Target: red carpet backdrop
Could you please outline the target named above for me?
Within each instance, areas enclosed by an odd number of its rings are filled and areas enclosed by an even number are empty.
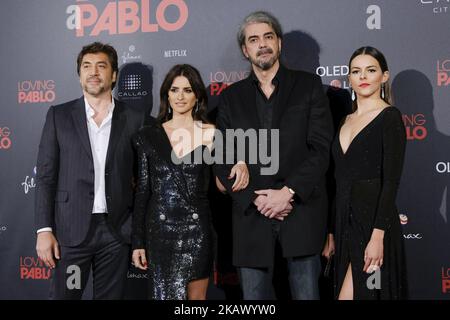
[[[348,110],[349,98],[346,64],[352,52],[361,46],[370,45],[380,49],[386,56],[391,72],[395,104],[402,112],[408,140],[405,166],[397,201],[402,223],[406,248],[410,297],[414,299],[450,299],[450,127],[450,2],[435,0],[122,0],[6,0],[1,3],[0,20],[1,45],[0,82],[2,97],[0,113],[0,299],[47,299],[50,271],[38,259],[35,251],[34,202],[36,163],[40,135],[49,106],[78,98],[81,94],[76,68],[76,57],[82,46],[94,41],[111,43],[119,52],[120,74],[114,94],[134,107],[148,110],[148,116],[157,116],[159,106],[159,88],[164,76],[171,66],[178,63],[190,63],[199,69],[211,95],[210,109],[213,114],[219,94],[230,84],[248,76],[249,64],[242,56],[236,40],[238,25],[249,12],[265,9],[278,17],[284,29],[282,59],[289,68],[304,70],[321,75],[336,122]],[[145,298],[145,275],[130,267],[127,298]],[[222,284],[237,280],[217,267],[209,293],[210,299],[223,299],[225,295]],[[229,232],[227,224],[218,223],[219,253],[229,250],[229,240],[220,242],[220,235]]]

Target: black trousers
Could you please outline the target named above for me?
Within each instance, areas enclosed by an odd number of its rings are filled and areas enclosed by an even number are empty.
[[[93,272],[93,299],[123,299],[124,295],[127,273],[130,260],[130,246],[120,241],[110,230],[107,224],[107,220],[106,214],[93,214],[89,231],[85,240],[79,245],[75,247],[60,247],[60,255],[61,259],[57,260],[56,267],[52,272],[50,291],[50,299],[65,300],[77,300],[81,299],[88,280],[91,268]]]

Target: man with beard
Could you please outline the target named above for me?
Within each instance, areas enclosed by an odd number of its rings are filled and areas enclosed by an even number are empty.
[[[145,117],[112,97],[112,90],[116,82],[118,70],[117,52],[112,46],[96,42],[82,48],[77,60],[77,69],[84,97],[59,105],[49,107],[40,143],[37,164],[37,184],[35,210],[35,220],[37,232],[36,250],[39,257],[52,271],[50,294],[50,299],[81,299],[92,266],[93,274],[93,299],[119,299],[123,297],[128,266],[131,223],[131,208],[133,201],[133,190],[132,186],[135,158],[131,142],[132,135],[140,128]]]
[[[221,96],[217,118],[217,127],[225,134],[227,129],[279,130],[279,140],[267,141],[258,140],[258,146],[267,143],[267,147],[279,145],[279,153],[272,152],[270,158],[279,157],[279,168],[274,174],[264,175],[262,170],[265,166],[259,159],[256,164],[250,162],[252,155],[246,154],[246,159],[236,157],[235,161],[246,161],[249,167],[250,179],[247,188],[238,192],[232,192],[233,179],[227,176],[232,164],[218,165],[215,172],[233,199],[233,262],[238,268],[244,299],[258,300],[275,298],[272,282],[275,246],[278,241],[288,266],[291,295],[293,299],[318,299],[318,280],[320,272],[320,254],[325,239],[327,220],[327,198],[325,186],[325,176],[329,160],[329,149],[333,133],[333,126],[327,99],[323,91],[321,81],[318,76],[285,68],[279,60],[282,43],[282,29],[277,19],[267,12],[255,12],[246,17],[238,32],[238,41],[244,55],[251,62],[252,71],[249,77],[228,87]],[[250,149],[247,142],[246,151]],[[224,150],[229,153],[235,150]]]

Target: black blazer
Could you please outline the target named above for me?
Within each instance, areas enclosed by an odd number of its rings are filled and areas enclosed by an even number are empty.
[[[46,119],[39,147],[36,178],[37,182],[35,208],[35,228],[51,227],[61,245],[66,246],[75,246],[81,243],[86,237],[90,223],[94,199],[94,167],[87,125],[84,98],[82,98],[49,108]],[[105,176],[105,187],[108,212],[108,222],[112,229],[123,242],[130,243],[131,215],[131,210],[133,203],[133,190],[132,186],[136,161],[131,141],[132,135],[138,131],[144,119],[143,114],[133,110],[120,101],[115,100],[110,138],[106,157]]]
[[[279,171],[275,174],[268,176],[260,175],[261,164],[249,164],[250,180],[248,187],[234,194],[231,190],[232,181],[227,179],[232,165],[215,165],[215,172],[233,199],[233,259],[235,266],[266,267],[273,263],[273,250],[274,242],[272,234],[271,220],[258,213],[253,203],[255,190],[272,188],[279,189],[286,185],[296,191],[294,209],[284,221],[280,223],[280,240],[284,257],[290,257],[308,255],[320,253],[325,239],[327,216],[327,197],[325,185],[325,175],[329,162],[329,150],[333,135],[333,126],[327,98],[325,94],[319,77],[305,72],[289,70],[281,66],[278,74],[279,84],[278,100],[273,111],[272,129],[280,129]],[[230,86],[222,93],[217,116],[217,126],[219,130],[260,128],[256,106],[256,89],[251,76]]]

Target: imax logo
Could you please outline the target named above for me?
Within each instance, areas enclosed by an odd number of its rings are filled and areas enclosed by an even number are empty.
[[[423,238],[421,234],[419,233],[411,233],[409,234],[405,234],[403,235],[405,239],[410,240],[419,240]]]

